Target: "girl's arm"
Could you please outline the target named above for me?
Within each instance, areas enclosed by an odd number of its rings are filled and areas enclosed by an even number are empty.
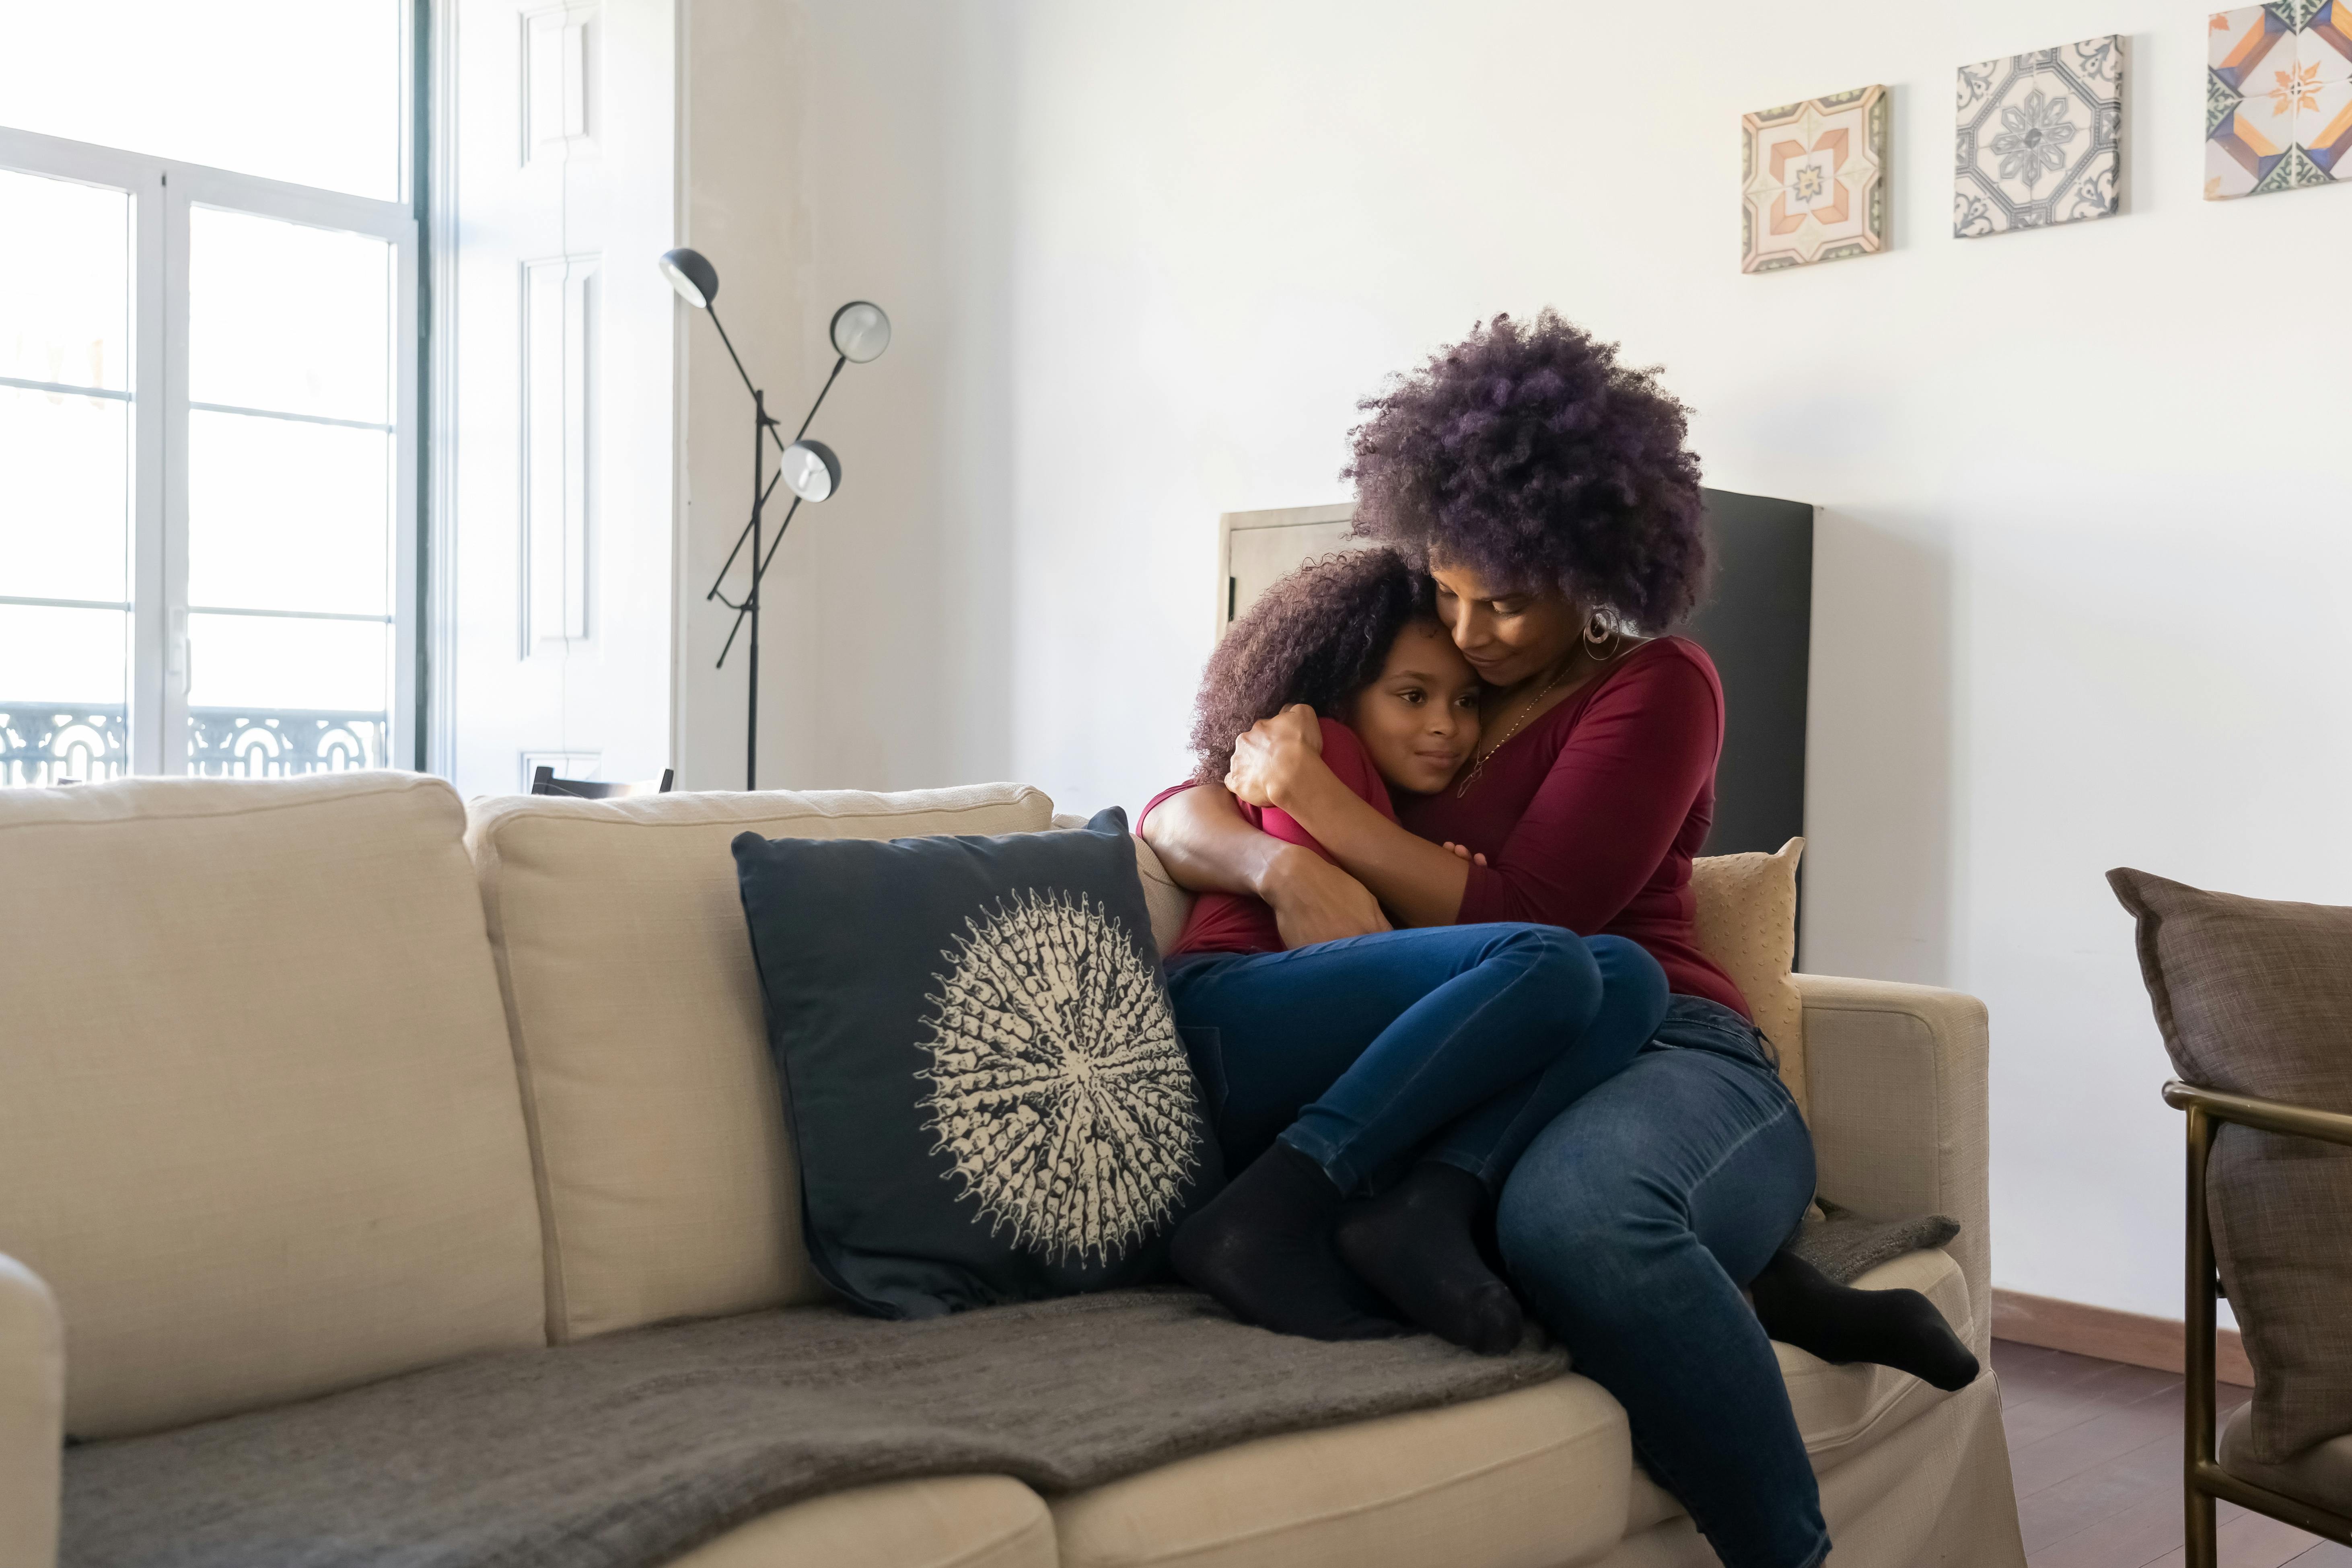
[[[1604,931],[1654,873],[1715,769],[1723,725],[1719,689],[1710,673],[1685,653],[1670,646],[1618,673],[1594,699],[1491,865],[1472,863],[1387,821],[1348,791],[1314,753],[1301,747],[1302,725],[1289,711],[1259,724],[1237,744],[1230,781],[1244,798],[1280,805],[1406,925],[1509,921],[1551,924],[1584,933]]]
[[[1223,891],[1257,896],[1273,908],[1285,943],[1291,948],[1391,929],[1378,902],[1360,881],[1307,847],[1277,841],[1244,820],[1226,789],[1199,784],[1166,798],[1148,812],[1139,831],[1174,880],[1192,891]]]
[[[1257,725],[1237,742],[1229,780],[1248,799],[1282,809],[1297,821],[1398,922],[1407,926],[1445,925],[1457,921],[1471,868],[1449,850],[1419,837],[1383,815],[1334,773],[1320,753],[1318,723],[1311,710],[1301,704]]]

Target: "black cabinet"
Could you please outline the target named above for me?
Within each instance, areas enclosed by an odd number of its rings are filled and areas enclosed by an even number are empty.
[[[1713,595],[1684,630],[1708,651],[1719,672],[1727,704],[1724,744],[1717,772],[1715,822],[1703,854],[1778,850],[1789,837],[1803,835],[1813,510],[1810,504],[1708,489],[1704,492],[1706,520],[1716,552],[1717,572]]]

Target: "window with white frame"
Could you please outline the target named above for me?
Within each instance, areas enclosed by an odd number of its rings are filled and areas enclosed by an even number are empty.
[[[414,31],[409,0],[244,0],[232,9],[167,0],[85,0],[71,5],[0,5],[0,786],[145,773],[263,775],[415,763],[418,251],[408,173]]]

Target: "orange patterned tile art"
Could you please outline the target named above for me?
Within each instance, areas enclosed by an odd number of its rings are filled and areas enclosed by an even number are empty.
[[[1743,271],[1761,272],[1876,252],[1886,247],[1887,90],[1884,86],[1873,86],[1743,116]]]
[[[2215,14],[2210,18],[2206,197],[2218,200],[2352,179],[2352,6],[2344,0],[2275,0],[2270,5],[2247,6]]]

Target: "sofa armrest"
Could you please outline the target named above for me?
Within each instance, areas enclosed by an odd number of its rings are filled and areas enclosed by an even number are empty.
[[[1888,1218],[1937,1212],[1959,1221],[1962,1229],[1948,1248],[1966,1278],[1973,1348],[1981,1359],[1990,1355],[1990,1322],[1987,1013],[1982,1002],[1963,994],[1919,985],[1800,973],[1794,976],[1802,1001],[1810,1119],[1818,1161],[1818,1190],[1825,1199],[1868,1216]]]
[[[16,1260],[0,1254],[0,1568],[55,1568],[58,1546],[64,1397],[64,1350],[61,1323],[52,1294],[40,1279]]]

